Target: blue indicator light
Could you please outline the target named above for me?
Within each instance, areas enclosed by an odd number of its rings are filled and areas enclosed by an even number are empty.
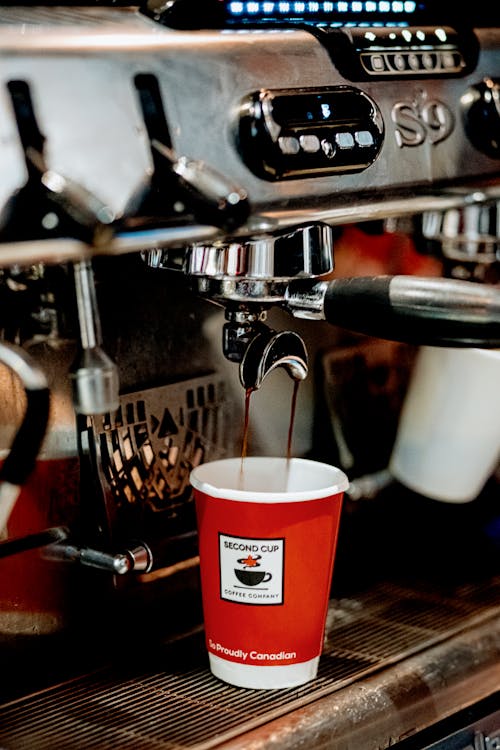
[[[286,21],[289,15],[291,21],[297,21],[302,17],[310,21],[312,17],[316,17],[318,22],[343,25],[347,22],[351,25],[392,25],[396,26],[408,24],[400,17],[416,13],[418,9],[418,4],[416,0],[226,0],[226,7],[229,14],[234,17],[268,20],[279,17]],[[341,16],[348,16],[343,21]]]

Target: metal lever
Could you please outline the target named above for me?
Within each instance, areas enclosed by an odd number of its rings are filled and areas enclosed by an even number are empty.
[[[26,158],[35,168],[39,174],[40,182],[45,188],[47,197],[62,210],[64,214],[72,220],[75,234],[82,235],[79,237],[96,248],[108,245],[112,238],[114,233],[112,226],[115,217],[110,208],[82,186],[46,166],[44,155],[31,146],[27,146],[25,152]]]
[[[465,281],[409,276],[381,276],[341,279],[309,285],[296,282],[290,283],[285,306],[296,318],[320,319],[356,332],[391,340],[418,345],[493,348],[500,348],[500,288]]]
[[[171,149],[153,137],[151,144],[162,157],[168,161],[170,169],[177,176],[177,186],[181,199],[186,199],[188,209],[193,211],[198,220],[204,223],[222,228],[227,231],[233,230],[244,223],[249,216],[250,208],[246,191],[230,182],[225,177],[202,161],[191,159],[185,156],[177,157]]]

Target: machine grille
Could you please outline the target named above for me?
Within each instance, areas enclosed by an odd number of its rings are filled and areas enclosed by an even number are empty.
[[[228,409],[225,385],[220,377],[212,375],[122,396],[116,413],[93,417],[94,439],[97,447],[101,472],[110,488],[117,506],[131,504],[148,504],[154,512],[163,512],[171,516],[178,515],[192,494],[189,482],[190,469],[205,461],[223,457],[227,454],[228,429]]]
[[[7,704],[0,708],[0,745],[7,750],[105,750],[112,748],[123,750],[208,750],[365,677],[498,615],[500,608],[500,578],[477,586],[470,584],[447,594],[427,588],[384,583],[370,589],[367,593],[332,601],[328,617],[325,649],[317,679],[303,687],[274,691],[245,690],[227,685],[212,677],[208,669],[201,629],[175,642],[164,644],[148,655],[138,654],[131,664],[128,654],[126,666],[114,664],[90,674]]]

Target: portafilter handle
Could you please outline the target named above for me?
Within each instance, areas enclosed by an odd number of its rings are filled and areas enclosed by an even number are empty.
[[[310,319],[322,319],[332,324],[360,333],[380,338],[418,345],[460,347],[500,348],[500,288],[467,281],[398,275],[394,276],[356,277],[316,283],[312,285],[298,281],[290,283],[285,306],[295,317]]]

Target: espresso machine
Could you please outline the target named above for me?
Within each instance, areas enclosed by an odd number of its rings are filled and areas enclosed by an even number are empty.
[[[146,0],[142,3],[96,1],[91,3],[4,4],[0,10],[1,89],[0,190],[0,460],[0,748],[87,748],[277,750],[300,748],[494,748],[500,739],[500,639],[499,389],[495,387],[500,334],[500,17],[492,3],[478,2],[464,14],[450,1]],[[319,678],[303,688],[271,692],[231,688],[210,675],[203,646],[196,527],[189,472],[202,462],[243,453],[286,455],[294,393],[296,405],[291,453],[337,464],[349,475]],[[248,446],[242,445],[246,398],[250,425]],[[435,414],[442,411],[447,434],[434,430]]]

